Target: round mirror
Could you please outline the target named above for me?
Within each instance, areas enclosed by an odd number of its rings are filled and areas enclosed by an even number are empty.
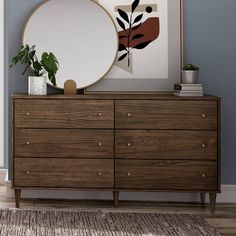
[[[56,75],[57,88],[64,88],[64,82],[68,80],[74,80],[77,85],[77,89],[85,88],[95,83],[106,75],[114,63],[118,49],[118,39],[116,27],[112,19],[105,9],[96,2],[91,0],[50,0],[42,4],[32,15],[26,24],[23,36],[23,44],[36,45],[36,55],[40,58],[43,52],[52,52],[57,58],[59,62],[59,69]]]

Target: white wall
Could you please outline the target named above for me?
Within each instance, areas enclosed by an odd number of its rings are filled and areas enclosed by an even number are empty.
[[[4,166],[4,1],[2,0],[0,0],[0,168]]]

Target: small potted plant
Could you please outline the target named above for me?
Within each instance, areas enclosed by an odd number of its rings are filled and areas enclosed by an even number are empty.
[[[55,87],[56,85],[56,78],[55,76],[58,70],[59,64],[57,59],[54,55],[54,54],[50,52],[51,53],[44,52],[41,57],[41,60],[39,61],[37,56],[36,55],[35,45],[31,46],[27,45],[21,47],[17,55],[12,58],[10,67],[14,66],[15,65],[20,62],[23,64],[27,64],[22,74],[24,75],[29,68],[31,69],[31,70],[34,74],[34,76],[29,76],[28,81],[28,94],[35,95],[46,95],[47,93],[47,78]]]
[[[197,65],[191,64],[186,64],[183,66],[182,75],[182,83],[193,84],[197,83],[199,71],[199,67]]]

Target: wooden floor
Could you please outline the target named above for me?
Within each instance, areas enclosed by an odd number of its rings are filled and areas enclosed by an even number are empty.
[[[205,220],[219,232],[223,236],[227,236],[231,235],[236,236],[236,205],[217,205],[215,214],[210,213],[210,209],[207,205],[203,207],[197,204],[163,203],[153,203],[131,202],[120,202],[119,206],[114,209],[112,201],[73,201],[55,200],[51,200],[23,199],[21,206],[22,209],[56,209],[54,208],[61,209],[71,208],[69,209],[98,210],[104,209],[108,210],[111,209],[115,211],[132,211],[143,212],[174,213],[185,213],[198,214],[204,217]],[[0,208],[14,208],[15,206],[14,198],[6,198],[5,193],[5,187],[0,185]]]

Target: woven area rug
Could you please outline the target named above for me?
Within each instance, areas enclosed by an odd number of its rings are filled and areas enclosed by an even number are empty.
[[[61,211],[49,210],[45,211],[41,210],[0,210],[0,235],[3,236],[78,236],[116,236],[187,236],[216,236],[220,235],[200,217],[196,215],[184,214],[169,214],[147,213],[108,212],[104,211]]]

